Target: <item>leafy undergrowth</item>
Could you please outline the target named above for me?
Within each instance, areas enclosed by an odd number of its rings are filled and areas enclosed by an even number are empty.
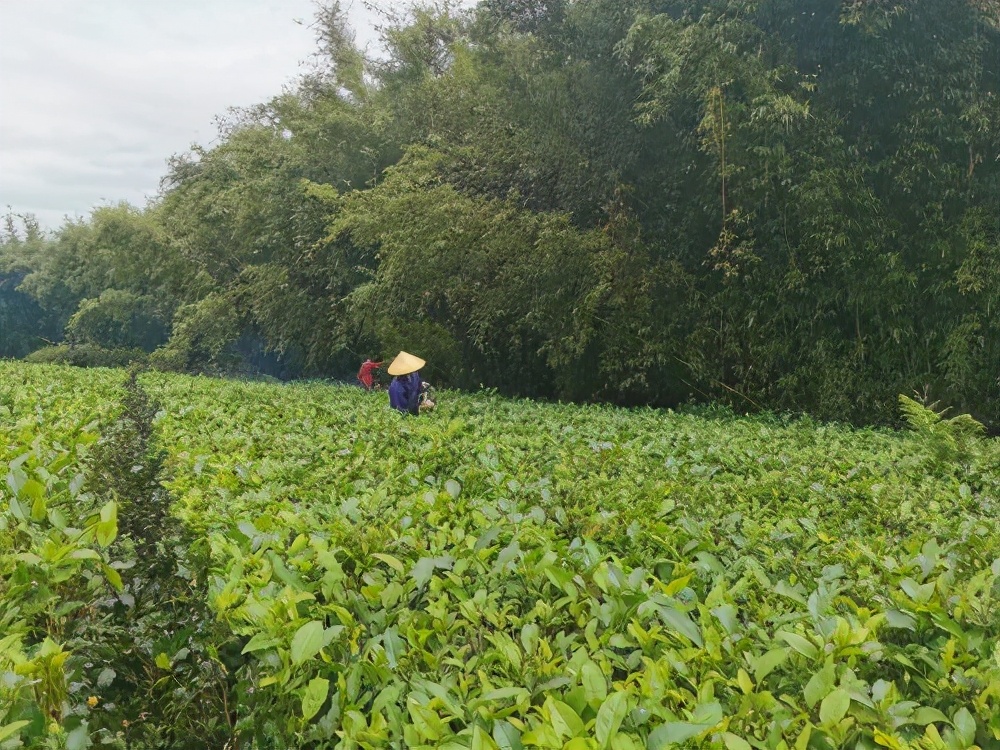
[[[149,374],[139,380],[161,407],[152,423],[164,463],[161,478],[185,531],[173,533],[170,576],[183,583],[170,611],[134,616],[138,540],[113,536],[118,507],[141,514],[142,505],[100,499],[83,476],[121,399],[122,372],[0,363],[0,461],[7,476],[0,506],[0,744],[64,747],[416,748],[827,748],[959,748],[1000,746],[1000,528],[1000,450],[973,434],[950,439],[945,422],[906,435],[775,418],[534,404],[481,395],[444,394],[435,413],[414,419],[391,413],[382,395],[322,384],[272,385]],[[136,641],[129,653],[110,653],[101,628],[111,621]],[[159,720],[184,726],[137,730],[166,697],[176,705]]]

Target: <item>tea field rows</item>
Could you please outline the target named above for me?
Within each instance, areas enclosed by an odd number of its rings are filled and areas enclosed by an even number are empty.
[[[166,497],[180,526],[147,529],[156,511],[110,493],[107,445],[122,404],[124,372],[0,363],[0,633],[0,747],[472,748],[478,749],[789,748],[1000,748],[1000,527],[1000,450],[925,413],[916,414],[917,432],[858,430],[808,420],[540,404],[481,394],[444,393],[433,414],[407,419],[389,410],[384,395],[320,383],[277,385],[143,373],[138,383],[159,404],[151,423],[149,461],[163,462],[151,503]],[[154,560],[169,562],[167,574],[146,572]],[[125,472],[144,476],[143,461]]]

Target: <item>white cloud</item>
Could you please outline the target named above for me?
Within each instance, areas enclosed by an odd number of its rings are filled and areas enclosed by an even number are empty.
[[[65,216],[84,215],[97,205],[125,200],[141,205],[155,193],[168,156],[187,149],[193,142],[210,144],[215,136],[215,118],[234,106],[246,106],[268,100],[303,71],[301,66],[315,50],[312,0],[0,0],[0,208],[33,213],[49,228],[57,227]],[[374,44],[373,15],[357,0],[348,10],[362,46]],[[390,5],[399,8],[403,0],[391,0]]]

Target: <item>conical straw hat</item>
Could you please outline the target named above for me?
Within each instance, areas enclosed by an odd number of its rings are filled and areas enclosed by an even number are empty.
[[[403,351],[401,351],[389,366],[387,372],[393,376],[397,376],[410,374],[419,370],[426,365],[425,360]]]

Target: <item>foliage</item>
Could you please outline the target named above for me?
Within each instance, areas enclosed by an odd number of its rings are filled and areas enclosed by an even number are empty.
[[[223,295],[209,295],[201,300],[178,309],[174,321],[172,335],[169,342],[152,354],[149,361],[152,366],[169,371],[183,371],[210,372],[233,367],[239,358],[232,349],[239,334],[239,323],[238,314]]]
[[[134,363],[144,363],[148,355],[141,349],[108,349],[95,344],[86,343],[81,345],[63,344],[48,346],[31,352],[25,359],[30,362],[41,364],[65,364],[78,367],[114,367],[125,368]]]
[[[720,401],[742,411],[787,410],[862,424],[898,422],[897,395],[921,388],[994,429],[1000,424],[997,270],[1000,253],[1000,31],[995,0],[914,0],[908,3],[841,0],[485,0],[468,9],[445,0],[386,12],[382,31],[386,55],[371,60],[355,44],[340,2],[325,2],[316,11],[317,54],[304,78],[273,99],[222,117],[217,141],[173,157],[159,197],[144,209],[110,205],[47,236],[12,217],[0,248],[0,316],[4,353],[22,355],[66,333],[108,347],[158,347],[156,366],[173,371],[244,371],[266,356],[283,375],[350,376],[363,352],[385,357],[428,340],[442,379],[461,386],[489,385],[509,394],[640,405]]]
[[[97,507],[82,490],[81,460],[97,437],[93,431],[92,414],[83,421],[74,421],[58,441],[43,436],[47,419],[43,411],[12,412],[6,386],[0,412],[7,426],[1,446],[5,478],[0,517],[0,598],[4,602],[0,643],[0,735],[5,747],[20,747],[19,737],[30,747],[83,747],[88,745],[94,706],[88,703],[88,695],[80,690],[86,662],[75,649],[75,641],[109,593],[121,587],[121,579],[109,550],[117,532],[117,509],[113,501]]]
[[[165,452],[156,447],[153,421],[160,408],[137,383],[137,370],[133,369],[125,383],[120,413],[104,431],[89,456],[86,489],[99,498],[114,501],[119,509],[119,533],[127,536],[135,546],[140,564],[146,565],[154,559],[157,543],[170,536],[169,496],[160,485]]]
[[[45,242],[44,234],[36,221],[31,217],[18,217],[8,213],[4,218],[4,225],[0,232],[0,357],[23,357],[58,336],[58,328],[38,303],[31,297],[18,289],[27,274],[22,257],[35,255]]]
[[[944,415],[949,410],[935,411],[937,404],[924,405],[904,395],[899,396],[901,412],[909,426],[923,436],[932,448],[938,460],[944,463],[951,463],[965,457],[971,448],[977,445],[976,439],[985,433],[985,427],[965,413],[945,420]]]
[[[226,646],[207,606],[202,569],[196,547],[168,514],[168,495],[160,484],[163,454],[156,450],[152,433],[155,410],[133,376],[126,383],[121,413],[110,420],[99,438],[93,413],[55,415],[41,411],[20,415],[3,406],[15,427],[4,449],[9,508],[0,518],[0,566],[6,581],[0,592],[5,608],[5,637],[0,640],[0,734],[6,747],[84,748],[96,744],[117,748],[200,747],[218,737],[220,747],[230,734],[224,699],[229,688],[219,653]],[[44,434],[52,415],[66,428],[59,442]],[[9,462],[10,456],[25,448],[29,449]]]
[[[433,414],[406,421],[387,408],[384,395],[317,383],[279,386],[150,373],[138,381],[161,406],[153,423],[177,515],[191,531],[185,545],[207,538],[204,598],[220,628],[205,630],[231,677],[214,713],[224,734],[228,715],[241,747],[464,747],[945,748],[992,747],[1000,737],[1000,678],[996,600],[1000,538],[995,499],[1000,488],[995,444],[908,406],[908,413],[927,428],[905,433],[851,429],[768,416],[740,419],[720,408],[695,414],[538,404],[447,391]],[[0,407],[24,427],[15,432],[67,444],[83,418],[112,414],[119,374],[0,363]],[[172,687],[197,689],[199,669],[184,671],[195,651],[187,642],[160,638],[152,669]],[[938,432],[963,436],[961,461],[945,461],[934,451]],[[133,746],[183,746],[180,733],[132,737]],[[163,631],[180,610],[163,609]],[[0,545],[0,566],[14,557]],[[101,716],[120,721],[120,707]]]
[[[98,298],[82,300],[76,311],[69,319],[66,329],[67,338],[74,343],[86,342],[110,349],[137,349],[151,351],[164,341],[165,330],[153,310],[155,302],[152,298],[139,296],[131,292],[110,289],[101,293]]]

